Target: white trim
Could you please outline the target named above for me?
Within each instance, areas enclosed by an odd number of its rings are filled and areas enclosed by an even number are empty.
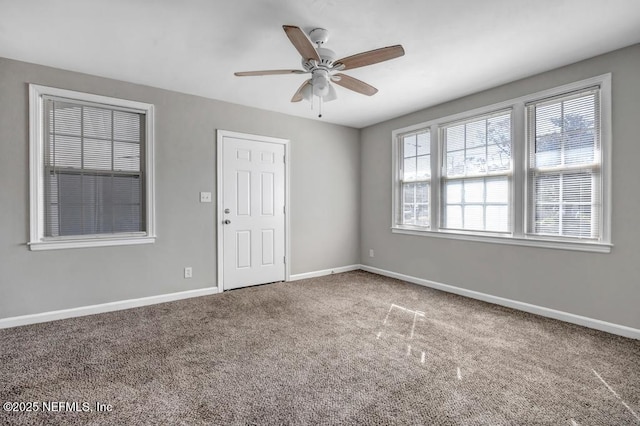
[[[44,214],[43,199],[44,199],[43,190],[44,174],[43,167],[43,124],[40,118],[43,117],[43,103],[41,97],[41,93],[40,86],[29,84],[29,122],[30,148],[29,152],[30,188],[30,243],[41,241],[41,237],[44,233],[42,218]]]
[[[400,214],[399,209],[402,204],[400,190],[401,190],[399,161],[400,147],[399,137],[402,133],[406,133],[416,128],[418,129],[422,128],[418,125],[414,126],[411,126],[392,131],[391,155],[392,163],[392,172],[391,176],[392,186],[392,200],[391,225],[392,227],[399,223]]]
[[[428,280],[365,265],[361,265],[360,269],[373,273],[393,278],[451,293],[483,301],[558,320],[626,337],[640,340],[640,329],[629,327],[561,311],[527,303],[504,298]]]
[[[611,241],[612,201],[612,194],[613,190],[612,185],[612,148],[613,144],[612,131],[612,78],[610,73],[603,77],[600,85],[600,113],[601,117],[600,124],[600,136],[601,158],[603,170],[601,172],[601,189],[603,192],[603,201],[602,234],[603,241]]]
[[[606,253],[611,251],[612,168],[611,157],[612,144],[611,133],[611,72],[571,83],[504,101],[397,129],[392,131],[392,202],[391,227],[393,233],[527,246]],[[600,85],[600,98],[602,166],[602,225],[600,241],[594,242],[577,239],[555,239],[526,233],[528,205],[526,172],[528,168],[527,159],[526,104],[588,88]],[[441,186],[445,177],[442,172],[443,149],[441,131],[448,124],[455,123],[506,110],[511,110],[512,132],[511,225],[511,235],[499,237],[466,231],[454,232],[438,228],[442,219]],[[418,131],[431,128],[431,148],[432,163],[430,203],[431,220],[429,228],[417,229],[400,225],[402,211],[399,177],[399,137],[404,134]]]
[[[156,238],[144,236],[145,237],[111,238],[107,238],[101,237],[94,240],[90,239],[78,240],[63,240],[29,243],[28,246],[33,251],[76,248],[97,247],[101,247],[125,245],[155,244]]]
[[[121,107],[127,108],[141,112],[146,112],[151,105],[147,103],[136,101],[105,96],[51,87],[30,83],[29,87],[39,96],[46,95],[55,96],[75,100],[104,104],[108,106]]]
[[[151,104],[147,104],[147,112],[145,116],[146,129],[145,140],[145,177],[144,181],[146,186],[145,193],[146,191],[146,231],[147,237],[155,239],[156,237],[155,180],[155,107]]]
[[[224,290],[223,255],[224,251],[222,218],[224,217],[223,208],[223,163],[222,159],[223,151],[223,141],[224,137],[229,137],[284,145],[285,157],[284,165],[285,169],[285,235],[285,281],[290,281],[291,261],[291,220],[290,185],[291,167],[290,144],[288,139],[243,133],[219,129],[217,131],[216,163],[217,209],[216,221],[217,225],[217,252],[216,256],[217,266],[217,285],[221,292]]]
[[[291,163],[290,146],[288,139],[284,146],[285,150],[285,256],[286,260],[285,265],[285,281],[290,280],[292,259],[291,258],[291,213],[290,192]]]
[[[204,288],[179,292],[113,302],[60,310],[0,319],[0,329],[45,322],[109,312],[174,301],[184,299],[214,294],[219,292],[217,287]]]
[[[222,223],[223,213],[220,208],[223,204],[223,190],[222,192],[223,174],[222,166],[223,160],[223,146],[222,142],[223,138],[223,131],[219,130],[217,131],[216,152],[216,183],[217,205],[215,221],[216,221],[216,237],[217,241],[216,258],[217,266],[216,279],[216,283],[221,292],[224,291],[223,286],[223,258],[222,254],[224,249],[223,238],[223,228]]]
[[[146,103],[51,87],[34,84],[29,84],[29,144],[30,148],[29,159],[30,181],[30,239],[27,245],[31,251],[39,250],[96,247],[154,243],[156,238],[155,219],[155,159],[154,148],[155,142],[154,105]],[[146,231],[139,237],[128,235],[114,235],[80,236],[76,238],[62,239],[47,239],[44,235],[44,164],[43,151],[44,137],[43,119],[44,109],[43,96],[54,96],[82,102],[90,102],[118,108],[125,108],[145,114],[145,139],[144,144],[145,166],[144,170],[146,214]]]
[[[527,161],[526,144],[512,143],[511,149],[512,157],[512,170],[513,174],[511,179],[510,198],[512,203],[511,214],[511,228],[514,232],[512,237],[519,238],[523,238],[527,212],[526,198],[527,190],[527,173],[526,175]],[[514,141],[517,135],[526,135],[526,109],[523,103],[513,106],[512,117],[511,140]]]
[[[361,269],[363,265],[356,264],[329,269],[319,270],[310,272],[291,275],[287,281],[295,281],[305,279],[312,278],[334,274],[352,271]]]
[[[423,230],[394,227],[391,231],[395,234],[413,235],[440,238],[502,244],[510,245],[556,249],[602,253],[610,253],[613,245],[604,243],[596,242],[565,241],[549,239],[535,238],[529,238],[509,236],[480,235],[478,234],[449,231],[444,230],[438,231]]]

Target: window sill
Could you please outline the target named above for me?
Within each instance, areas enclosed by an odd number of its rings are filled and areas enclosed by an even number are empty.
[[[100,247],[128,245],[151,244],[155,243],[156,237],[132,237],[129,236],[125,237],[114,237],[87,239],[71,240],[52,240],[32,242],[27,244],[31,251],[66,249],[79,248]]]
[[[454,232],[450,231],[442,231],[420,230],[413,228],[391,227],[392,233],[450,239],[471,241],[500,244],[556,249],[588,252],[605,253],[610,253],[613,245],[608,243],[580,241],[568,241],[551,239],[504,236],[484,235]]]

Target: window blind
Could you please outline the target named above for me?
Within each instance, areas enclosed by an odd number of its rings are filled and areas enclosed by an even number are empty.
[[[145,114],[138,112],[48,96],[44,100],[44,131],[45,135],[44,154],[44,195],[45,237],[64,237],[99,234],[132,233],[145,233],[143,145],[145,124]]]
[[[527,105],[529,142],[528,198],[531,206],[528,231],[531,234],[590,239],[600,239],[601,181],[600,117],[599,104],[599,88],[593,88],[558,97],[534,102]]]

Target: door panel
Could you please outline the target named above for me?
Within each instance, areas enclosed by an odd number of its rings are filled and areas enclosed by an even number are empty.
[[[274,229],[262,229],[262,266],[273,265],[274,261]]]
[[[285,169],[284,158],[285,148],[283,144],[225,136],[222,140],[222,204],[221,208],[223,225],[223,288],[228,289],[285,280]]]
[[[251,268],[251,230],[236,230],[236,268],[240,269]]]
[[[251,171],[239,170],[236,173],[236,188],[235,188],[237,200],[236,206],[237,216],[250,216],[251,196]]]
[[[264,216],[274,216],[274,196],[275,198],[274,189],[274,173],[263,172],[261,175],[261,214]]]

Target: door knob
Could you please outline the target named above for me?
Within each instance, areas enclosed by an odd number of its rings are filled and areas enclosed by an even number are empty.
[[[223,221],[223,223],[228,225],[229,224],[232,222],[228,219],[227,219]]]

